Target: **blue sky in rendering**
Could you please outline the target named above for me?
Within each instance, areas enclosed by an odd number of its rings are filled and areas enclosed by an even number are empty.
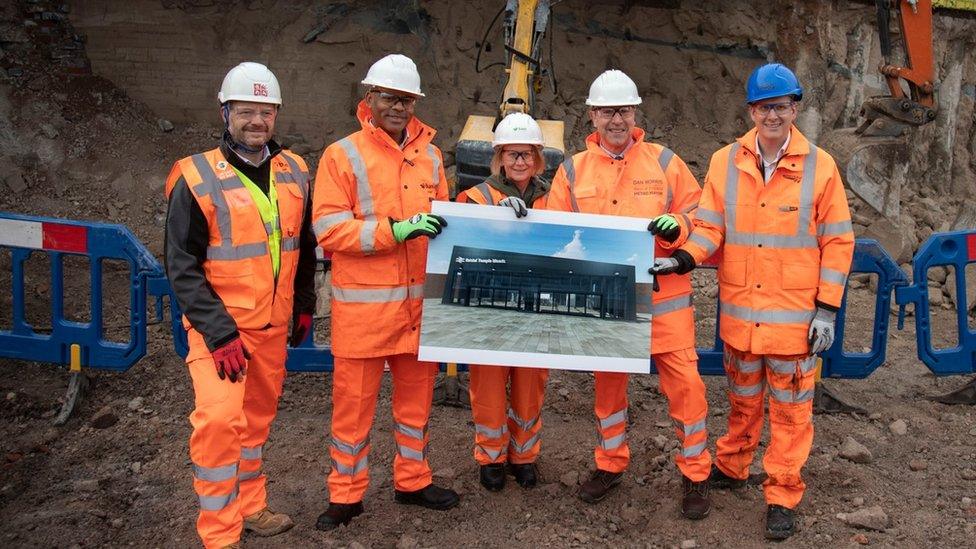
[[[544,223],[516,219],[506,220],[481,219],[466,217],[445,216],[449,225],[443,232],[430,242],[427,272],[443,274],[447,272],[453,246],[463,246],[511,252],[582,260],[635,265],[636,269],[636,283],[649,283],[651,279],[647,272],[652,262],[652,236],[648,232],[605,228],[581,227]]]

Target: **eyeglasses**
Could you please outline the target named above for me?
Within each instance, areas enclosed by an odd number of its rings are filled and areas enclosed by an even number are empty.
[[[767,117],[771,112],[775,112],[777,116],[781,116],[785,115],[791,111],[795,104],[792,100],[788,102],[756,105],[753,106],[762,117]]]
[[[504,155],[506,159],[513,164],[519,161],[519,159],[523,160],[526,164],[530,164],[534,163],[536,159],[532,151],[504,151],[503,155]]]
[[[274,119],[277,113],[277,109],[264,109],[258,110],[246,108],[242,109],[238,109],[231,111],[234,116],[240,118],[248,120],[252,119],[256,116],[260,117],[262,120],[267,121]]]
[[[604,107],[594,108],[593,110],[599,118],[608,120],[613,119],[616,114],[620,114],[622,119],[628,119],[634,117],[637,108],[633,106],[623,106],[621,107]]]
[[[398,95],[376,90],[372,90],[372,92],[377,94],[381,102],[391,107],[395,106],[397,103],[401,103],[404,108],[409,108],[415,105],[418,97],[406,95]]]

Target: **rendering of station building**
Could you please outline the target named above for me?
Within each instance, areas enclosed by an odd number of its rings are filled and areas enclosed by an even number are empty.
[[[638,307],[635,266],[508,252],[488,249],[454,246],[441,300],[442,304],[466,306],[486,306],[535,313],[582,315],[607,319],[636,320],[636,314],[650,312],[651,295],[641,296],[641,301],[647,301],[643,307]]]

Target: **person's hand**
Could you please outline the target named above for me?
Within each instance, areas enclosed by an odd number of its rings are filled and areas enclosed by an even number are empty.
[[[671,244],[676,240],[680,233],[680,226],[675,217],[670,214],[663,214],[652,219],[648,226],[648,231]]]
[[[443,228],[447,226],[446,220],[438,215],[422,213],[419,213],[406,220],[398,221],[390,220],[394,238],[399,243],[415,238],[423,236],[430,238],[434,238],[442,232]]]
[[[513,196],[509,196],[500,200],[497,205],[500,206],[506,206],[513,209],[517,218],[525,217],[528,213],[528,209],[526,203],[521,198]]]
[[[311,330],[312,322],[313,317],[311,313],[298,313],[293,317],[292,329],[289,341],[289,345],[292,347],[297,347],[305,341]]]
[[[239,376],[242,381],[246,373],[247,361],[252,357],[244,346],[240,338],[238,337],[216,349],[212,353],[217,373],[221,380],[229,377],[231,382],[237,382]]]
[[[822,308],[818,306],[815,318],[811,321],[808,332],[808,338],[811,355],[818,354],[830,348],[835,338],[835,327],[836,313]]]

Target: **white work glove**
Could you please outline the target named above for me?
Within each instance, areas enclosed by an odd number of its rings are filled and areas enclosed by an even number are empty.
[[[808,332],[808,337],[811,355],[818,354],[830,348],[834,340],[835,334],[835,323],[836,313],[819,307],[818,306],[816,315],[810,324]]]
[[[528,209],[526,203],[521,198],[513,196],[509,196],[500,200],[497,205],[500,206],[506,206],[513,209],[517,218],[525,217],[528,213]]]
[[[670,274],[678,271],[681,266],[681,263],[673,257],[666,257],[662,258],[655,258],[652,266],[649,270],[649,273],[655,275],[661,275]]]

